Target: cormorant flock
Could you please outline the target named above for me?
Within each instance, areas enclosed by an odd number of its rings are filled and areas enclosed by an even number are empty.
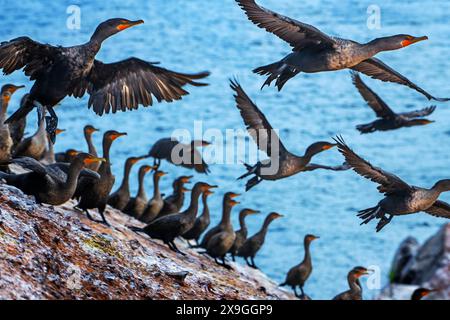
[[[168,174],[160,170],[161,160],[208,175],[211,171],[198,148],[210,146],[209,141],[195,140],[186,145],[169,137],[156,141],[148,153],[128,158],[125,163],[123,179],[117,190],[112,191],[116,179],[111,168],[110,151],[116,139],[126,136],[125,132],[110,130],[103,134],[101,158],[91,137],[99,130],[88,124],[83,132],[87,145],[87,152],[72,149],[56,154],[53,148],[57,134],[61,133],[54,108],[67,96],[81,97],[89,93],[88,107],[99,115],[136,109],[140,106],[150,106],[155,102],[173,102],[188,94],[187,85],[200,87],[208,84],[199,81],[209,76],[207,71],[190,74],[172,71],[138,58],[131,58],[115,63],[103,63],[95,58],[104,40],[124,30],[145,22],[116,18],[101,23],[86,44],[69,47],[53,46],[22,37],[0,43],[0,68],[6,76],[21,69],[34,83],[11,117],[6,117],[10,99],[23,85],[5,84],[1,90],[0,135],[0,179],[34,197],[39,204],[60,205],[74,198],[77,202],[76,208],[86,213],[88,218],[95,221],[91,210],[96,209],[101,218],[99,222],[109,225],[103,211],[109,205],[146,224],[144,228],[129,225],[132,230],[162,241],[172,250],[183,256],[195,249],[215,260],[219,265],[232,270],[226,256],[242,257],[250,267],[256,268],[255,257],[263,245],[270,225],[284,216],[276,212],[269,213],[261,223],[261,229],[250,237],[245,221],[246,217],[260,214],[259,210],[245,208],[239,212],[240,229],[235,230],[231,218],[239,193],[226,192],[223,198],[222,218],[215,227],[209,228],[211,220],[208,202],[218,186],[198,181],[191,190],[186,187],[194,176],[180,176],[173,183],[173,193],[167,196],[161,193],[159,183]],[[235,0],[251,22],[288,43],[293,51],[278,62],[256,68],[253,72],[267,77],[263,87],[274,82],[279,91],[293,77],[299,74],[349,69],[353,83],[362,97],[375,113],[377,119],[371,123],[358,125],[356,129],[365,134],[433,123],[425,117],[434,112],[436,105],[412,112],[396,113],[361,79],[360,73],[379,80],[397,83],[417,91],[430,100],[444,102],[450,99],[435,97],[375,57],[379,52],[401,49],[429,38],[402,34],[375,39],[366,43],[329,36],[315,27],[282,15],[260,6],[253,0]],[[376,232],[381,231],[394,217],[422,212],[441,218],[450,218],[450,205],[438,199],[441,193],[450,191],[450,179],[439,181],[429,189],[411,185],[395,175],[373,165],[354,152],[340,135],[331,142],[319,141],[307,147],[304,155],[296,155],[288,151],[264,114],[247,94],[237,80],[229,80],[237,108],[248,131],[260,151],[267,153],[268,159],[252,164],[244,164],[247,172],[237,179],[250,178],[245,186],[248,191],[264,180],[275,181],[304,172],[320,169],[339,171],[352,169],[359,175],[376,183],[384,198],[372,208],[361,210],[358,215],[364,224],[377,220]],[[304,237],[304,258],[299,264],[291,268],[281,286],[290,286],[300,300],[309,300],[304,287],[313,270],[311,244],[320,237],[309,234]],[[337,295],[334,300],[362,300],[362,288],[359,278],[372,273],[366,267],[356,266],[347,275],[349,289]],[[311,163],[313,156],[335,147],[344,156],[343,162],[326,165]],[[130,194],[130,174],[133,166],[149,158],[155,159],[152,165],[144,164],[139,168],[138,179],[139,188],[135,195]],[[36,107],[38,116],[38,130],[25,139],[26,115]],[[149,173],[153,178],[153,195],[147,195],[144,180]],[[421,288],[414,292],[412,299],[419,300],[434,290]],[[177,238],[184,239],[189,246],[182,252],[175,242]],[[189,205],[182,210],[187,194]],[[174,149],[181,156],[173,160]]]

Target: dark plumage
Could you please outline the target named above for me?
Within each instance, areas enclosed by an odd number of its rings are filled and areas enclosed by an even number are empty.
[[[19,119],[16,121],[9,123],[9,128],[11,136],[13,140],[13,152],[15,149],[19,144],[22,140],[25,134],[25,131],[27,123],[26,117],[22,117],[24,118]],[[29,99],[29,94],[25,94],[22,98],[20,102],[20,107],[24,106],[27,102],[27,99]]]
[[[113,207],[117,209],[122,211],[128,203],[130,199],[129,177],[132,167],[138,162],[146,157],[131,157],[126,160],[124,168],[124,173],[123,178],[121,184],[117,190],[109,196],[107,203]]]
[[[245,242],[239,250],[237,256],[243,257],[248,265],[253,268],[257,269],[254,259],[257,253],[261,248],[265,241],[265,239],[270,223],[276,219],[283,217],[283,216],[277,213],[273,212],[268,215],[264,221],[263,225],[259,232],[254,235],[246,240]],[[251,262],[248,261],[249,257]]]
[[[312,235],[306,235],[304,239],[304,248],[305,252],[303,261],[299,264],[290,269],[287,275],[284,283],[280,284],[280,286],[288,285],[293,289],[296,296],[301,299],[306,296],[303,289],[305,283],[311,274],[313,269],[311,255],[310,250],[310,246],[311,242],[319,238],[319,237]],[[296,289],[298,285],[301,291],[301,295],[298,294]]]
[[[22,86],[16,86],[11,84],[7,84],[1,88],[0,115],[0,162],[7,161],[11,158],[11,152],[14,145],[14,141],[12,137],[11,130],[10,126],[4,123],[6,119],[7,110],[11,96],[19,89],[24,87]]]
[[[21,37],[0,44],[0,67],[6,75],[22,69],[27,76],[35,82],[30,92],[30,103],[19,109],[7,122],[14,121],[23,117],[37,104],[47,107],[52,117],[48,129],[51,133],[56,128],[57,119],[52,108],[67,96],[81,97],[87,92],[90,96],[88,106],[93,108],[94,112],[99,115],[106,113],[137,109],[139,105],[148,106],[153,104],[153,96],[158,102],[165,101],[170,102],[180,99],[189,93],[182,88],[188,84],[196,86],[201,86],[205,84],[194,81],[209,76],[208,72],[193,74],[178,73],[156,66],[157,63],[144,61],[137,58],[130,58],[119,62],[108,64],[103,63],[95,58],[104,40],[124,30],[136,25],[143,24],[142,20],[135,21],[119,18],[107,20],[99,25],[89,41],[82,45],[68,47],[54,46],[39,43],[27,37]]]
[[[102,221],[104,224],[108,224],[104,215],[104,211],[107,203],[108,197],[114,184],[115,178],[111,171],[110,150],[113,141],[122,136],[126,135],[126,133],[122,133],[113,130],[105,132],[103,139],[103,157],[105,160],[101,165],[98,171],[100,175],[100,179],[96,180],[84,178],[81,178],[74,197],[79,200],[76,208],[83,210],[87,215],[89,219],[95,221],[91,216],[88,210],[96,208],[102,217]]]
[[[198,182],[194,187],[191,194],[191,201],[188,209],[183,212],[167,215],[156,219],[143,228],[138,228],[132,227],[132,230],[145,233],[152,238],[161,240],[168,245],[170,249],[176,252],[181,253],[174,242],[175,238],[182,235],[193,227],[198,210],[198,201],[201,194],[217,186],[212,186],[206,183]]]
[[[7,183],[20,189],[25,193],[29,195],[33,195],[38,203],[43,203],[53,205],[60,205],[68,201],[73,195],[76,189],[79,176],[82,171],[84,166],[93,162],[104,161],[101,159],[97,158],[85,153],[79,153],[71,164],[57,164],[46,166],[31,158],[20,158],[12,161],[30,171],[22,174],[7,174],[0,171],[0,179],[4,179]],[[86,171],[83,176],[89,176],[93,179],[99,179],[98,175],[92,172]]]
[[[341,137],[334,138],[338,144],[338,149],[344,156],[348,164],[360,175],[380,185],[377,190],[386,196],[374,207],[360,211],[358,216],[363,220],[362,224],[366,224],[375,218],[380,220],[376,229],[378,232],[391,221],[394,216],[404,215],[416,213],[423,211],[433,216],[450,219],[450,206],[448,203],[438,200],[441,193],[450,191],[450,179],[438,181],[431,189],[427,189],[409,185],[398,177],[379,168],[373,166],[350,149]],[[386,215],[390,216],[387,219]]]
[[[138,191],[135,197],[130,198],[128,203],[125,207],[123,211],[124,213],[136,218],[138,218],[142,215],[145,210],[147,206],[148,199],[145,190],[144,180],[145,176],[149,171],[153,169],[153,167],[146,165],[140,167],[138,175]]]
[[[197,217],[195,222],[192,228],[181,236],[188,241],[194,240],[198,246],[199,242],[198,241],[203,233],[208,227],[210,223],[210,212],[209,207],[207,202],[207,198],[214,193],[211,191],[207,191],[202,194],[202,202],[203,206],[202,213],[199,217]]]
[[[362,287],[359,281],[360,276],[368,275],[370,270],[363,267],[354,267],[348,274],[347,278],[350,289],[346,291],[339,294],[332,299],[335,300],[363,300],[362,293]]]
[[[81,151],[78,151],[74,149],[69,149],[64,152],[60,152],[55,154],[55,161],[58,162],[71,163],[78,153],[81,153]]]
[[[208,174],[210,172],[207,164],[203,159],[201,153],[196,149],[199,147],[204,147],[210,145],[209,142],[201,140],[195,140],[188,144],[182,143],[172,138],[164,138],[157,141],[152,147],[149,153],[149,156],[155,159],[155,165],[160,165],[161,160],[165,160],[173,164],[182,166],[182,167],[195,170],[196,172]]]
[[[54,145],[51,141],[50,138],[50,134],[47,133],[47,143],[46,148],[40,160],[40,162],[46,165],[56,163],[55,155],[54,150]],[[58,135],[66,131],[64,130],[66,129],[56,129],[55,131],[55,135]],[[86,169],[91,169],[93,166],[90,164],[86,166]],[[99,155],[93,155],[96,157]]]
[[[95,146],[92,141],[92,137],[93,133],[100,131],[91,125],[86,125],[83,130],[84,135],[88,148],[88,153],[95,156],[98,156],[98,154]],[[87,169],[90,169],[94,171],[96,171],[99,169],[100,165],[98,162],[97,164],[93,164]]]
[[[362,134],[369,133],[376,131],[385,131],[392,130],[404,127],[409,127],[421,125],[426,125],[434,122],[422,117],[429,115],[435,111],[436,106],[432,106],[424,109],[411,112],[401,113],[397,114],[374,92],[364,83],[358,73],[354,72],[351,72],[353,83],[356,87],[361,95],[367,103],[373,110],[379,119],[371,123],[356,126],[357,128]]]
[[[224,196],[222,205],[223,209],[222,217],[220,223],[216,226],[207,231],[207,232],[203,237],[201,242],[198,247],[206,248],[209,241],[215,234],[221,232],[231,224],[231,220],[230,220],[232,208],[232,204],[231,200],[241,195],[236,193],[231,192],[227,192]]]
[[[310,163],[312,157],[326,150],[333,148],[336,144],[325,142],[317,142],[308,147],[304,156],[298,156],[291,153],[284,147],[277,134],[263,114],[247,95],[240,85],[235,81],[231,81],[231,87],[235,92],[235,96],[236,103],[249,133],[257,145],[259,150],[263,151],[269,156],[268,160],[261,161],[252,166],[245,163],[248,172],[238,179],[243,179],[249,176],[254,175],[246,184],[246,190],[249,190],[258,184],[263,180],[277,180],[292,176],[300,172],[324,169],[338,171],[350,169],[347,165],[342,165],[333,167]]]
[[[256,210],[250,209],[244,209],[240,211],[239,217],[240,229],[236,231],[235,232],[236,237],[233,245],[229,251],[232,257],[232,260],[235,261],[235,257],[239,249],[240,249],[247,239],[248,233],[247,224],[246,226],[245,220],[248,215],[251,215],[260,213],[261,212]]]
[[[434,292],[438,290],[427,289],[425,288],[417,288],[413,293],[411,297],[411,300],[420,300],[425,297]]]
[[[159,216],[165,215],[178,212],[182,209],[184,202],[185,197],[185,193],[189,191],[188,189],[183,186],[188,183],[189,183],[193,176],[181,176],[174,181],[172,185],[173,187],[173,193],[169,196],[164,199],[164,204],[162,210],[160,211]]]
[[[287,81],[301,72],[312,73],[345,69],[353,69],[379,80],[393,82],[407,86],[419,92],[431,100],[448,101],[448,98],[436,98],[373,56],[380,52],[400,49],[423,40],[427,40],[427,37],[416,37],[402,34],[373,40],[365,44],[361,44],[354,41],[329,36],[312,26],[271,11],[258,5],[254,0],[236,0],[239,5],[245,12],[250,21],[269,32],[277,36],[286,42],[293,48],[293,52],[278,62],[255,69],[255,73],[269,76],[263,85],[269,85],[276,79],[276,85],[280,91]]]
[[[153,192],[153,196],[148,202],[145,209],[142,214],[143,215],[138,216],[138,219],[146,223],[150,223],[153,220],[158,217],[160,212],[164,205],[163,196],[160,192],[160,185],[159,187],[160,179],[168,173],[162,171],[156,170],[153,176],[153,185],[154,187]]]

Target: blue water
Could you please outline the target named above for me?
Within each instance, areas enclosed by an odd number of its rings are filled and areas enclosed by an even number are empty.
[[[340,133],[353,148],[373,163],[397,174],[411,184],[430,187],[439,179],[448,177],[450,130],[448,126],[450,105],[440,105],[431,118],[438,122],[428,126],[362,136],[354,129],[355,125],[373,120],[374,116],[353,87],[347,71],[299,76],[289,82],[281,94],[270,88],[258,91],[264,79],[251,73],[252,68],[278,60],[289,52],[288,45],[253,25],[232,0],[218,1],[145,0],[139,1],[75,1],[81,8],[81,30],[66,29],[66,9],[73,1],[30,1],[13,2],[2,0],[1,20],[0,39],[5,40],[24,35],[52,44],[71,45],[86,42],[98,23],[112,16],[146,20],[145,24],[122,33],[106,41],[98,58],[110,63],[133,55],[150,61],[161,61],[164,67],[187,72],[211,70],[210,87],[189,89],[192,94],[179,102],[170,104],[164,103],[134,111],[100,118],[86,108],[86,100],[66,99],[57,111],[60,117],[60,127],[68,130],[57,142],[56,149],[85,148],[81,132],[83,125],[90,123],[104,130],[114,128],[128,132],[128,137],[119,139],[112,149],[113,166],[118,182],[121,178],[124,159],[129,156],[146,153],[155,140],[168,136],[176,129],[186,128],[192,131],[194,120],[202,120],[204,129],[243,129],[243,123],[235,107],[228,81],[228,77],[237,76],[246,90],[263,111],[274,127],[280,129],[283,142],[293,152],[301,154],[309,144],[318,140],[327,140]],[[276,211],[285,214],[285,218],[275,221],[267,237],[267,242],[255,260],[262,270],[277,281],[281,281],[289,268],[303,258],[302,239],[307,232],[320,235],[321,239],[312,245],[314,271],[305,289],[315,299],[328,299],[346,288],[346,273],[355,265],[375,265],[380,267],[382,283],[386,283],[392,257],[400,241],[410,234],[422,241],[436,231],[444,221],[421,214],[397,218],[380,234],[375,233],[373,224],[360,227],[356,211],[376,204],[381,198],[374,185],[352,172],[317,171],[298,175],[282,181],[263,183],[240,198],[243,206],[257,208],[266,213]],[[262,5],[316,26],[325,32],[363,42],[377,37],[400,33],[429,36],[430,40],[400,51],[380,54],[381,59],[437,96],[450,96],[450,85],[448,79],[450,43],[450,2],[433,0],[411,1],[381,1],[382,27],[379,31],[366,28],[367,8],[373,1],[260,0]],[[221,186],[220,191],[210,200],[214,222],[219,219],[222,194],[227,191],[243,192],[243,183],[234,181],[243,171],[243,167],[239,163],[211,165],[212,175],[195,177]],[[431,105],[421,95],[404,87],[366,80],[395,110],[404,111]],[[335,149],[319,155],[315,162],[326,164],[338,164],[344,160]],[[170,193],[171,179],[187,171],[164,164],[171,176],[163,181],[163,190]],[[23,74],[18,72],[0,81],[31,85]],[[257,231],[264,219],[260,216],[247,219],[251,232]],[[365,290],[365,298],[376,295],[377,290]],[[17,105],[19,97],[15,97],[10,105]],[[34,130],[30,119],[29,133]],[[449,201],[450,197],[445,194],[442,199]],[[148,193],[152,190],[149,178]],[[94,139],[100,143],[100,135]]]

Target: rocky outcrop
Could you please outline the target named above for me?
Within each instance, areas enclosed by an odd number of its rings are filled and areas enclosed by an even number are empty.
[[[111,227],[90,221],[83,214],[72,209],[75,203],[71,202],[59,207],[37,205],[32,197],[25,196],[21,191],[0,182],[0,299],[294,299],[293,295],[281,289],[272,281],[259,271],[251,269],[245,266],[232,263],[234,270],[229,271],[217,265],[209,258],[190,250],[182,242],[178,243],[189,254],[185,257],[174,253],[161,243],[153,240],[144,235],[139,235],[126,228],[130,224],[140,226],[139,222],[109,207],[106,215]]]
[[[450,299],[450,224],[445,224],[439,231],[439,232],[430,238],[421,246],[418,243],[414,238],[407,238],[400,246],[395,256],[391,272],[391,284],[383,290],[379,298],[382,299],[409,299],[413,291],[419,287],[424,287],[430,289],[435,289],[439,290],[426,298],[431,299]]]

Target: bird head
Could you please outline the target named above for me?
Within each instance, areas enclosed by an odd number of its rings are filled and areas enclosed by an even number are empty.
[[[406,47],[410,45],[421,41],[428,40],[428,36],[416,37],[410,35],[402,34],[386,37],[376,39],[372,42],[380,51],[384,51],[397,50]]]
[[[313,234],[309,234],[305,236],[304,242],[307,243],[311,243],[311,242],[320,238],[319,236],[311,235]]]
[[[157,170],[156,172],[155,170],[155,176],[159,178],[160,178],[168,174],[167,172]],[[151,168],[153,168],[152,166]]]
[[[55,134],[58,135],[66,131],[66,129],[58,129],[58,127],[55,131]]]
[[[425,119],[415,119],[408,121],[408,123],[409,126],[420,125],[426,125],[436,122],[431,120]]]
[[[351,272],[350,273],[357,278],[360,278],[361,276],[368,275],[373,271],[363,267],[359,266],[354,268],[353,268]]]
[[[419,288],[415,290],[412,295],[411,300],[420,300],[424,297],[429,295],[430,293],[438,291],[436,289],[432,290],[433,289]]]
[[[127,162],[131,165],[133,165],[140,161],[147,158],[145,157],[147,156],[143,156],[139,157],[131,157],[127,159]],[[153,169],[153,167],[150,167],[150,169]]]
[[[100,24],[95,31],[91,39],[91,40],[95,40],[99,42],[103,41],[109,37],[129,28],[138,25],[145,23],[143,20],[132,21],[127,19],[121,18],[114,18],[105,21]]]
[[[202,182],[197,182],[194,187],[194,191],[198,191],[197,190],[203,193],[210,190],[219,187],[215,185],[209,185],[208,183]]]
[[[5,84],[1,89],[1,91],[2,101],[7,103],[9,102],[11,97],[18,89],[26,87],[24,86],[17,86],[10,84]]]
[[[320,141],[322,142],[316,142],[309,146],[305,153],[305,156],[307,156],[311,157],[319,153],[330,149],[336,146],[336,144],[327,142]]]
[[[260,212],[259,210],[255,210],[247,208],[245,209],[244,209],[240,212],[240,216],[245,217],[249,215],[259,214]]]
[[[232,199],[229,199],[228,202],[229,206],[233,207],[241,203]]]
[[[90,135],[94,133],[94,132],[98,132],[100,130],[98,129],[97,129],[91,125],[86,125],[84,128],[84,133],[88,135]]]
[[[179,178],[179,180],[182,184],[186,184],[191,182],[189,181],[194,177],[192,176],[183,176]]]
[[[124,132],[123,133],[115,131],[116,130],[111,130],[104,133],[106,134],[104,136],[107,140],[112,141],[113,141],[120,137],[125,136],[128,134]]]
[[[81,152],[77,154],[75,158],[75,161],[79,161],[85,166],[95,163],[101,162],[105,162],[106,160],[103,158],[99,158],[87,153],[83,153]]]
[[[284,216],[278,213],[274,212],[273,212],[269,214],[267,218],[267,220],[271,221],[284,217]]]
[[[147,173],[153,169],[153,167],[148,165],[145,165],[141,167],[141,171],[142,169],[144,173]]]

